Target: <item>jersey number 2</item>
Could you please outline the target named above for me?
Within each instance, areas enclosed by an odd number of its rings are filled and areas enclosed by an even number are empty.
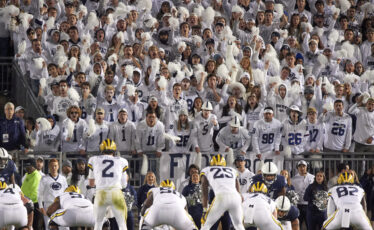
[[[102,177],[113,177],[114,175],[114,173],[112,172],[108,173],[108,169],[109,170],[113,167],[114,163],[113,160],[103,160],[103,162],[101,163],[105,164],[109,163],[108,164],[103,170],[102,173]]]

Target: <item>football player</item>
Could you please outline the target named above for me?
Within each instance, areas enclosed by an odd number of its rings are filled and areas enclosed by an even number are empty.
[[[20,230],[27,230],[32,229],[33,216],[33,212],[34,208],[33,204],[30,200],[25,197],[18,186],[8,187],[4,181],[0,181],[0,228],[12,225],[16,227]]]
[[[173,182],[167,179],[161,182],[159,187],[151,189],[148,193],[146,201],[145,201],[141,211],[142,218],[141,223],[141,229],[151,229],[154,227],[161,225],[169,225],[177,229],[186,229],[193,230],[197,229],[190,215],[185,210],[187,203],[185,197],[175,190],[175,186]]]
[[[50,218],[49,225],[50,229],[58,229],[58,226],[71,227],[85,226],[86,227],[93,227],[95,223],[93,215],[93,207],[92,203],[88,200],[80,193],[80,189],[74,185],[72,185],[65,189],[63,194],[57,197],[52,205],[48,207],[47,214]]]
[[[366,203],[364,197],[364,190],[358,185],[354,185],[354,176],[348,172],[344,172],[339,175],[338,181],[338,185],[333,187],[329,191],[329,198],[328,202],[327,211],[328,218],[323,225],[323,229],[328,230],[347,228],[351,226],[363,230],[372,230],[371,224],[366,214]]]
[[[264,182],[267,187],[268,192],[267,195],[275,200],[278,196],[282,195],[286,195],[286,181],[284,177],[280,175],[277,175],[278,171],[277,167],[274,163],[270,162],[265,162],[262,167],[261,170],[262,174],[255,175],[252,179],[252,184],[254,184],[258,182]]]
[[[89,185],[91,189],[96,186],[94,205],[95,230],[101,230],[103,225],[107,208],[110,207],[114,215],[120,230],[124,230],[127,229],[126,224],[126,220],[127,208],[121,188],[126,187],[127,182],[126,177],[126,171],[128,168],[128,163],[126,159],[113,156],[117,148],[115,142],[109,139],[105,139],[100,146],[101,155],[91,157],[88,162],[87,166],[91,169],[89,172]]]
[[[226,167],[226,161],[222,154],[218,154],[213,156],[208,167],[204,168],[201,173],[202,189],[203,194],[202,201],[203,205],[202,226],[202,230],[210,229],[223,214],[228,211],[235,229],[244,230],[243,221],[243,211],[241,205],[241,196],[239,190],[239,183],[236,170],[230,167]],[[208,188],[209,184],[213,190],[215,197],[208,210]]]
[[[292,205],[290,201],[287,196],[282,195],[278,197],[275,201],[277,210],[277,216],[282,225],[285,230],[299,230],[299,221],[298,217],[299,215],[299,211],[297,207]]]
[[[251,185],[249,192],[243,195],[244,201],[242,205],[244,213],[244,225],[247,227],[256,227],[261,229],[272,230],[279,230],[279,229],[283,230],[281,223],[277,219],[277,215],[276,206],[273,200],[266,195],[268,191],[266,185],[262,182],[257,182]]]

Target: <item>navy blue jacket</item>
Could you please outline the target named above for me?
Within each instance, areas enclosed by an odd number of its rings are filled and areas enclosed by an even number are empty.
[[[286,181],[284,177],[280,175],[277,175],[275,181],[269,186],[268,187],[268,196],[274,199],[276,199],[279,195],[279,194],[286,185]],[[252,185],[258,182],[264,182],[262,174],[259,174],[252,177]]]
[[[326,210],[324,211],[320,211],[313,203],[313,202],[315,199],[315,193],[320,190],[328,191],[324,190],[324,186],[320,184],[311,183],[306,189],[304,196],[304,200],[307,201],[308,201],[308,208],[310,211],[318,213],[319,212],[326,212]]]
[[[299,216],[299,212],[298,208],[292,205],[288,213],[284,217],[280,218],[277,219],[280,221],[291,221],[291,222],[298,218]]]
[[[19,150],[21,145],[25,147],[26,134],[25,133],[25,127],[23,121],[17,117],[13,116],[14,117],[10,120],[5,119],[7,118],[2,118],[0,121],[0,147],[2,147],[9,151],[14,150]],[[4,142],[7,140],[3,140],[4,134],[9,136],[8,137],[8,142]]]
[[[146,199],[147,198],[147,194],[150,189],[155,187],[154,185],[150,186],[148,184],[144,184],[146,185],[143,185],[139,188],[137,196],[137,205],[139,209],[140,210],[142,206],[142,205]]]
[[[192,216],[196,215],[200,215],[201,217],[203,210],[202,204],[200,200],[200,202],[193,206],[189,206],[188,204],[188,213],[192,214],[190,215]],[[189,183],[182,191],[182,195],[187,198],[188,196],[192,195],[195,191],[195,190],[198,185],[197,184]]]
[[[8,184],[10,184],[10,177],[16,172],[16,168],[15,164],[12,160],[8,160],[7,166],[4,169],[0,170],[0,179],[4,181]]]

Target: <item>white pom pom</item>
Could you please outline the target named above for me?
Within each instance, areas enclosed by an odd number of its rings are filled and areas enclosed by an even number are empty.
[[[182,41],[181,41],[178,43],[178,47],[177,45],[178,50],[182,49],[182,53],[186,48],[186,43]]]
[[[281,18],[284,13],[284,8],[282,4],[275,4],[274,6],[274,10],[276,11],[278,16],[277,17],[278,19]]]
[[[370,86],[369,89],[369,91],[371,95],[371,97],[374,97],[374,86]]]
[[[325,110],[329,112],[329,111],[333,111],[334,110],[334,106],[332,101],[329,101],[323,105],[323,110]]]
[[[363,82],[367,82],[371,84],[374,83],[374,70],[367,70],[361,75],[360,80]]]
[[[178,10],[179,13],[182,21],[185,19],[183,18],[188,18],[189,16],[189,12],[187,8],[183,7],[179,7]]]
[[[68,95],[70,99],[76,102],[79,102],[80,100],[80,96],[78,92],[72,87],[68,89]]]
[[[360,95],[363,97],[362,102],[364,104],[366,104],[368,99],[370,98],[370,94],[368,92],[364,92],[364,93]]]
[[[351,3],[347,0],[339,0],[340,6],[340,11],[344,14],[345,14],[347,10],[351,7]]]
[[[167,88],[168,82],[164,76],[161,76],[158,82],[158,86],[159,86],[161,90],[166,90]]]
[[[43,68],[43,64],[44,60],[43,58],[34,58],[33,60],[36,68],[40,70]]]
[[[263,71],[259,69],[252,69],[252,75],[255,83],[262,85],[264,85],[265,84],[265,80],[264,71]]]
[[[141,34],[141,38],[146,40],[147,41],[151,40],[151,36],[149,32],[144,32]]]
[[[147,12],[150,12],[152,9],[152,0],[138,0],[137,7],[137,9],[143,10]]]
[[[59,56],[57,60],[58,65],[60,68],[64,68],[63,67],[68,60],[66,56]]]
[[[225,26],[223,32],[225,40],[229,43],[233,43],[236,39],[235,35],[234,37],[231,29],[229,26]]]
[[[177,142],[181,141],[181,138],[177,136],[172,135],[167,133],[164,133],[164,138],[168,140],[173,142],[175,144]]]
[[[3,11],[4,13],[6,12],[10,15],[8,16],[14,17],[18,16],[20,13],[20,9],[14,5],[9,5],[5,7]]]
[[[80,66],[82,72],[86,72],[90,66],[90,57],[85,55],[81,54],[79,63],[80,65]]]
[[[347,50],[341,49],[342,50],[337,50],[339,51],[334,52],[334,56],[335,58],[344,59],[348,57],[348,55]]]
[[[313,33],[315,33],[321,38],[322,37],[324,32],[324,28],[314,27]]]
[[[112,25],[114,22],[114,17],[112,13],[110,13],[110,15],[109,13],[107,17],[108,19],[108,25]]]
[[[277,54],[274,48],[270,45],[264,56],[264,60],[265,62],[268,61],[270,62],[270,66],[272,66],[275,72],[278,73],[280,72],[280,65],[279,60],[277,56]]]
[[[269,77],[268,81],[269,83],[270,84],[276,83],[275,84],[277,85],[281,83],[281,79],[280,76],[272,76],[274,77]]]
[[[64,40],[69,41],[70,38],[68,34],[64,32],[61,32],[60,35],[60,41]]]
[[[120,2],[117,7],[116,7],[114,12],[113,15],[113,19],[123,18],[125,16],[130,12],[129,8],[122,2]]]
[[[290,158],[292,155],[291,147],[289,145],[285,145],[284,147],[283,154],[285,157]]]
[[[251,32],[253,36],[257,36],[258,38],[259,34],[259,28],[254,26],[251,28]]]
[[[227,164],[229,167],[233,167],[234,165],[234,156],[233,149],[231,148],[229,148],[227,155]]]
[[[313,27],[310,23],[306,22],[301,22],[301,28],[303,32],[306,32],[308,29],[310,32],[313,31]]]
[[[36,122],[39,126],[39,129],[42,131],[48,131],[52,129],[51,123],[45,118],[41,117],[37,119]]]
[[[215,12],[213,8],[211,7],[207,7],[204,12],[202,16],[202,19],[205,24],[206,25],[210,25],[214,22]]]
[[[353,75],[345,75],[344,79],[343,77],[343,82],[345,83],[349,83],[351,84],[356,82],[361,79],[357,76]]]
[[[96,74],[92,71],[89,72],[89,77],[88,81],[90,85],[90,88],[93,88],[95,85],[98,78],[98,75]]]
[[[292,85],[289,91],[290,95],[294,97],[295,98],[299,97],[302,92],[301,89],[300,85],[296,83],[292,84]]]
[[[47,31],[55,27],[55,17],[49,17],[47,21],[46,22]]]
[[[193,11],[193,13],[197,15],[199,17],[203,16],[204,12],[204,7],[201,5],[196,5]]]
[[[229,76],[229,71],[225,64],[220,64],[222,65],[218,66],[217,71],[217,76],[222,78],[223,79],[227,79]]]
[[[148,158],[145,153],[144,155],[143,153],[142,160],[142,164],[140,172],[141,175],[144,176],[147,174],[148,168]]]
[[[32,20],[34,16],[30,14],[21,12],[19,15],[19,17],[21,21],[21,23],[24,28],[28,28],[29,26],[30,21]]]
[[[42,77],[44,78],[41,78],[39,83],[41,88],[44,89],[47,87],[47,82],[46,78]]]
[[[120,38],[121,43],[124,43],[124,33],[121,31],[117,33],[116,36],[119,40]]]
[[[76,70],[77,60],[75,57],[71,57],[69,61],[69,69],[72,69],[73,72]]]
[[[26,47],[26,41],[24,40],[18,44],[18,54],[22,55],[25,51]]]
[[[181,83],[184,78],[185,78],[186,74],[184,71],[178,71],[176,77],[175,75],[175,80],[177,83]]]
[[[146,23],[144,23],[147,28],[150,28],[154,26],[157,22],[158,21],[154,18],[152,17],[146,21],[144,22]]]
[[[151,64],[152,71],[155,71],[156,74],[159,73],[160,67],[160,59],[158,58],[154,58],[156,59],[152,59]]]
[[[108,57],[108,65],[110,66],[116,64],[118,60],[118,57],[116,53],[114,53]]]
[[[173,74],[178,71],[181,71],[181,64],[179,63],[173,62],[169,62],[168,65],[168,69],[171,74]]]
[[[128,84],[126,86],[126,92],[127,96],[135,96],[136,88],[135,86]]]
[[[132,79],[133,75],[134,67],[133,65],[126,65],[125,68],[125,73],[129,79]]]
[[[80,12],[84,15],[82,16],[86,16],[88,12],[87,9],[87,7],[82,4],[80,4],[79,8],[79,12]]]
[[[328,93],[328,94],[333,95],[335,95],[336,94],[334,88],[334,87],[330,82],[328,79],[329,78],[324,77],[326,78],[323,78],[323,84],[325,84],[324,88],[325,88]]]
[[[232,13],[241,13],[242,17],[244,16],[244,10],[238,5],[234,5],[232,8]]]
[[[194,66],[194,74],[197,80],[197,82],[200,82],[202,77],[205,76],[206,78],[207,74],[204,70],[204,66],[202,64],[198,64]]]
[[[317,60],[321,66],[322,68],[326,66],[328,64],[328,60],[326,56],[322,54],[319,54],[317,58]]]
[[[179,26],[179,20],[177,18],[173,17],[169,17],[168,21],[170,25],[171,28],[173,28],[171,29],[175,31],[178,30]]]
[[[192,38],[193,43],[196,47],[199,43],[201,45],[202,44],[202,40],[201,36],[195,35],[193,35]]]
[[[99,21],[97,17],[95,12],[90,12],[87,19],[87,23],[86,28],[89,30],[94,30],[94,28],[99,26]]]
[[[195,159],[194,164],[199,168],[201,168],[202,160],[202,153],[200,152],[198,152]]]
[[[96,131],[96,129],[95,120],[91,118],[92,119],[89,119],[88,123],[87,136],[91,137],[89,136],[93,135]]]
[[[337,30],[333,29],[330,33],[328,37],[328,46],[330,47],[334,47],[339,38],[339,32]]]
[[[354,58],[354,46],[348,41],[347,41],[343,43],[341,49],[347,51],[347,58]]]
[[[68,132],[67,137],[71,139],[73,136],[74,131],[75,127],[75,126],[74,122],[70,119],[67,119],[67,130]]]

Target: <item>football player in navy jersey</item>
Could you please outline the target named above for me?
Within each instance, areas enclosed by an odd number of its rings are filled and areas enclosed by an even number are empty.
[[[255,175],[252,179],[252,185],[256,183],[257,182],[261,182],[265,183],[268,188],[268,196],[274,199],[281,195],[285,195],[286,191],[286,181],[284,177],[280,175],[277,175],[278,171],[278,169],[276,165],[272,162],[265,162],[262,167],[261,170],[262,174]]]
[[[299,211],[297,207],[293,205],[291,205],[290,200],[286,197],[288,196],[280,195],[275,201],[277,209],[277,217],[278,219],[282,224],[285,230],[299,230],[299,218],[298,220],[299,215]]]

